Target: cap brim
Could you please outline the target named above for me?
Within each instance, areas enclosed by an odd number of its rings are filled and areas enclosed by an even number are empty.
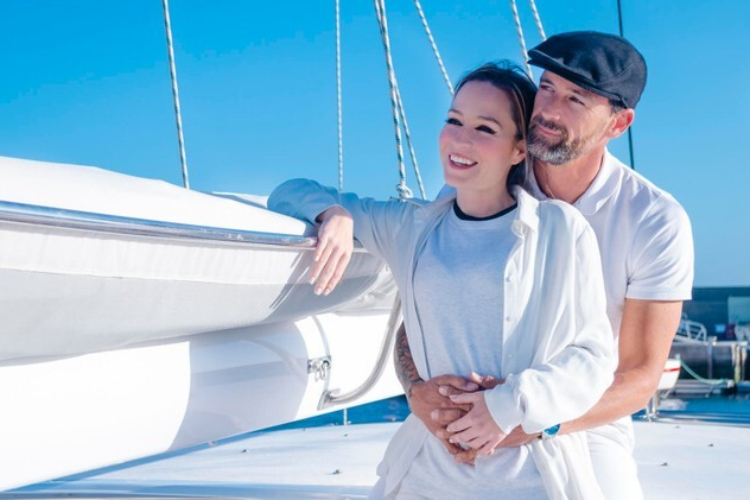
[[[616,101],[623,104],[624,106],[629,107],[620,96],[597,88],[596,84],[586,77],[571,70],[558,61],[537,50],[533,49],[528,52],[529,58],[529,64],[542,68],[556,74],[589,91],[594,93]]]

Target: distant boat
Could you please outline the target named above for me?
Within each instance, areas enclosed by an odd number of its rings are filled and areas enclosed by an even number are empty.
[[[393,280],[380,261],[362,250],[356,251],[341,285],[328,296],[314,296],[306,276],[315,242],[313,227],[265,209],[260,198],[199,193],[154,180],[137,178],[95,168],[0,158],[0,402],[0,490],[10,488],[202,443],[323,413],[332,390],[350,391],[366,380],[389,347],[383,341],[398,319]],[[398,394],[401,390],[391,370],[357,404]]]

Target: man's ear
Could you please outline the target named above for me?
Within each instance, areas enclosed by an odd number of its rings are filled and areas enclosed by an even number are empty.
[[[630,127],[634,120],[635,112],[631,107],[620,111],[613,116],[613,120],[608,133],[609,138],[613,139],[621,135]]]

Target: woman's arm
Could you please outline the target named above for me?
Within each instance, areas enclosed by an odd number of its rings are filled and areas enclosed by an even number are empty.
[[[312,180],[302,179],[295,179],[286,182],[277,187],[268,198],[269,209],[294,217],[304,219],[314,224],[320,223],[314,263],[310,272],[311,281],[317,281],[315,293],[329,293],[339,282],[348,263],[353,249],[352,234],[370,252],[387,261],[395,251],[397,234],[402,219],[405,213],[407,204],[394,202],[378,202],[370,198],[360,198],[352,193],[341,193],[332,188],[325,187]]]

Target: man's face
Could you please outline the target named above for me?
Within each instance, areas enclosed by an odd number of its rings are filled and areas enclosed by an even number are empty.
[[[607,133],[613,122],[613,116],[610,104],[607,98],[586,90],[551,72],[545,71],[541,77],[528,132],[528,151],[530,155],[542,161],[555,165],[563,165],[587,153],[595,146],[610,139]]]

